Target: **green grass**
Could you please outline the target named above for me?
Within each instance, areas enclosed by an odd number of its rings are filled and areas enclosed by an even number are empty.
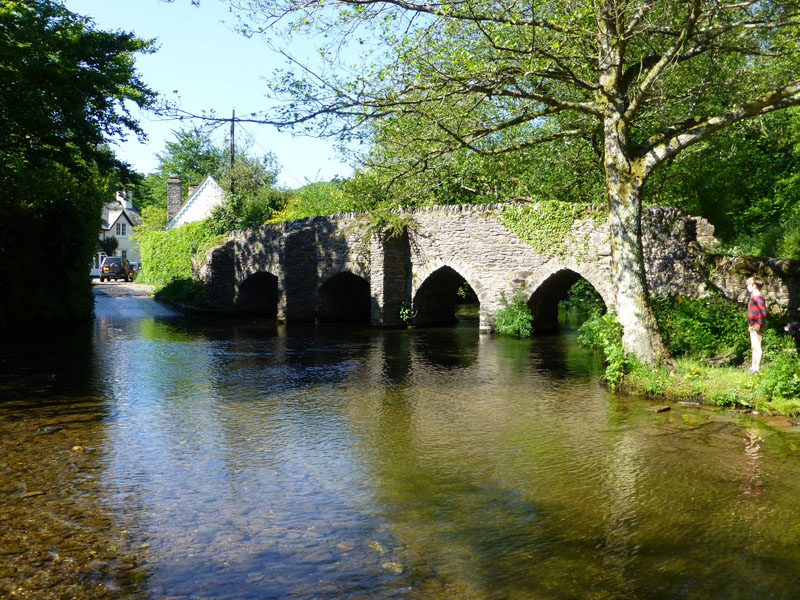
[[[789,389],[785,394],[781,387],[775,385],[775,381],[791,385],[796,376],[800,387],[800,371],[786,375],[785,368],[786,359],[779,357],[764,362],[761,372],[753,374],[743,367],[713,367],[701,359],[683,357],[676,360],[676,369],[671,370],[663,366],[654,369],[637,364],[623,379],[623,388],[630,393],[639,393],[676,401],[696,401],[724,406],[749,408],[761,411],[792,416],[800,414],[800,395]],[[788,360],[800,365],[800,361],[790,356]]]

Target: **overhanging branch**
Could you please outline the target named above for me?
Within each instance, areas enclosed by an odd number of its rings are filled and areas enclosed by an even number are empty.
[[[686,120],[655,136],[639,148],[636,154],[644,160],[645,174],[650,173],[654,168],[688,147],[740,121],[764,115],[787,107],[800,105],[800,80],[795,80],[785,85],[771,90],[720,115]]]

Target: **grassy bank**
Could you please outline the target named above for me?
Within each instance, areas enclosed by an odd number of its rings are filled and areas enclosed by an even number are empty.
[[[798,363],[794,372],[786,373],[785,368],[766,361],[759,373],[751,374],[745,366],[733,367],[715,367],[700,359],[684,357],[676,360],[674,368],[664,366],[653,368],[635,365],[621,379],[617,387],[628,393],[645,395],[668,401],[694,401],[722,406],[748,408],[764,412],[793,416],[800,414],[800,389],[794,392],[793,388],[800,388],[800,361],[794,360]]]
[[[652,368],[641,364],[622,350],[621,329],[614,315],[596,313],[580,327],[579,339],[584,345],[603,351],[607,367],[605,377],[610,387],[630,393],[646,395],[663,400],[699,402],[724,406],[740,407],[791,416],[800,415],[800,358],[791,339],[783,333],[781,320],[769,318],[763,344],[764,354],[760,373],[750,373],[749,339],[743,308],[718,300],[688,300],[672,299],[656,305],[656,315],[666,344],[674,359],[672,364]]]

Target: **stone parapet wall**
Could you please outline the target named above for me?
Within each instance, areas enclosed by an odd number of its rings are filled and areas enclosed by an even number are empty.
[[[209,306],[230,308],[235,289],[235,273],[236,267],[235,244],[230,238],[224,243],[208,250],[203,258],[198,261],[197,257],[193,257],[193,275],[196,280],[203,281],[206,285],[206,301]]]
[[[707,257],[709,277],[714,287],[724,296],[745,305],[750,298],[746,288],[746,278],[756,274],[763,279],[765,284],[762,290],[769,310],[776,315],[800,319],[800,260],[751,257],[740,257],[712,254]]]
[[[709,294],[706,275],[705,247],[713,247],[717,241],[713,236],[713,226],[703,219],[690,217],[678,209],[666,207],[646,207],[643,212],[642,229],[642,241],[648,285],[651,293],[656,296],[678,296],[701,297]],[[702,238],[698,239],[698,231],[702,232]]]

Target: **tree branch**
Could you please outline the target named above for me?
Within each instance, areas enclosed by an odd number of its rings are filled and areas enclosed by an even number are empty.
[[[680,123],[656,136],[638,148],[635,154],[644,159],[645,175],[649,174],[654,168],[688,147],[737,122],[770,113],[787,107],[800,105],[800,80],[793,80],[790,84],[773,89],[718,116],[692,119]]]
[[[686,42],[691,36],[694,28],[701,13],[700,8],[701,0],[693,0],[686,22],[680,33],[670,48],[657,59],[647,71],[644,79],[637,89],[624,114],[623,119],[629,123],[637,112],[653,84],[662,74],[669,64],[673,62]],[[626,74],[623,79],[627,78],[631,74]]]

